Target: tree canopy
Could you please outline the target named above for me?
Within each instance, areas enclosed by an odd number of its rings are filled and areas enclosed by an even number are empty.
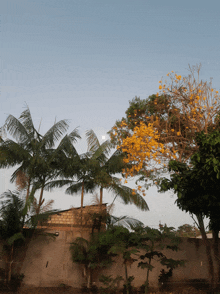
[[[159,81],[159,92],[143,100],[137,97],[130,101],[130,105],[126,112],[126,117],[116,122],[110,133],[113,145],[116,145],[127,154],[125,161],[131,163],[133,167],[125,171],[125,174],[133,176],[138,172],[142,172],[147,177],[149,174],[149,170],[161,170],[168,167],[168,162],[175,159],[181,162],[188,162],[190,158],[198,148],[195,138],[196,132],[210,133],[214,130],[219,128],[220,98],[218,91],[214,90],[211,82],[205,82],[199,79],[200,67],[192,67],[188,76],[183,78],[173,72],[167,74],[167,79]]]

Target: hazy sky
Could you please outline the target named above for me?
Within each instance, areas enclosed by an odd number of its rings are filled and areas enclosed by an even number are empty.
[[[202,64],[201,79],[208,80],[213,77],[213,86],[219,91],[220,67],[220,0],[199,1],[145,0],[86,0],[1,0],[0,4],[1,18],[1,70],[0,125],[3,125],[8,113],[18,117],[24,109],[25,101],[30,108],[34,122],[38,126],[42,117],[41,134],[51,127],[55,120],[70,119],[70,131],[79,125],[82,137],[87,129],[93,129],[100,138],[112,127],[117,119],[121,119],[134,96],[139,96],[144,99],[158,91],[158,80],[172,70],[183,76],[188,74],[188,65]],[[146,200],[150,207],[150,212],[141,212],[132,206],[125,206],[116,201],[115,215],[128,215],[141,219],[146,225],[158,226],[159,221],[176,227],[185,223],[192,223],[191,218],[177,208],[174,204],[176,197],[169,194],[158,194],[155,187],[147,192]],[[80,202],[80,196],[66,196],[62,190],[57,190],[52,193],[45,193],[46,199],[55,198],[55,208],[68,209],[71,205],[78,206]],[[9,183],[11,170],[0,171],[0,193],[13,188]],[[84,138],[77,146],[79,152],[86,152],[86,142]],[[110,203],[113,198],[105,192],[104,201]],[[90,203],[91,198],[87,195],[84,203]]]

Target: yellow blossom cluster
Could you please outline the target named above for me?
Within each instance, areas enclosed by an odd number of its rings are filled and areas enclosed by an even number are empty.
[[[159,154],[160,153],[170,152],[165,149],[163,144],[158,142],[159,135],[152,124],[147,125],[142,122],[141,121],[140,125],[135,127],[133,131],[133,134],[123,139],[120,146],[117,146],[127,155],[123,162],[127,163],[132,163],[132,167],[129,169],[127,169],[125,175],[128,176],[132,176],[138,172],[142,169],[144,164],[148,161],[153,160],[158,163],[160,163]]]
[[[190,68],[191,73],[188,77],[184,77],[172,71],[167,74],[167,80],[160,79],[159,84],[159,91],[144,101],[138,101],[141,108],[135,108],[135,102],[129,110],[127,118],[123,119],[115,125],[110,134],[113,141],[126,155],[125,161],[131,168],[124,170],[125,177],[135,175],[140,171],[144,171],[147,177],[147,172],[150,160],[154,160],[157,164],[154,165],[154,171],[158,170],[162,164],[166,167],[170,159],[176,159],[181,162],[186,162],[195,151],[197,147],[195,143],[195,138],[196,132],[201,131],[207,132],[220,126],[218,119],[220,116],[220,97],[219,92],[213,89],[211,82],[205,82],[199,79],[200,67]],[[197,72],[198,77],[194,76]],[[141,191],[140,187],[136,190]],[[145,107],[144,112],[141,110]]]

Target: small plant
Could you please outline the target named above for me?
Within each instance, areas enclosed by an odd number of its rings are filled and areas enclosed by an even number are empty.
[[[172,274],[173,270],[171,267],[168,271],[165,271],[163,268],[160,272],[160,274],[158,280],[161,290],[162,289],[166,288],[167,284],[168,281],[171,276],[172,278]]]
[[[140,248],[144,249],[144,254],[142,254],[138,257],[142,260],[138,263],[138,267],[146,270],[145,290],[144,291],[145,294],[149,293],[149,273],[155,268],[152,264],[152,260],[159,262],[162,266],[166,266],[169,270],[166,274],[164,271],[160,278],[161,280],[167,278],[172,275],[172,271],[179,266],[184,264],[184,260],[175,260],[171,258],[167,258],[162,251],[164,249],[168,249],[174,251],[176,251],[180,248],[178,247],[180,240],[175,234],[175,232],[173,232],[173,228],[169,228],[165,225],[166,226],[161,226],[160,230],[149,228],[151,227],[138,228],[138,232],[140,237]]]
[[[118,283],[122,280],[123,280],[122,276],[117,275],[117,277],[116,278],[112,278],[112,277],[110,274],[109,276],[101,275],[99,279],[99,281],[106,287],[101,287],[100,286],[101,294],[107,294],[105,293],[112,294],[116,293],[116,291],[118,287]]]
[[[131,284],[134,279],[134,276],[129,276],[126,281],[126,283],[122,286],[124,287],[123,290],[123,294],[131,294],[133,289],[133,286]]]
[[[68,287],[69,286],[63,283],[61,283],[60,282],[59,287],[64,288]]]

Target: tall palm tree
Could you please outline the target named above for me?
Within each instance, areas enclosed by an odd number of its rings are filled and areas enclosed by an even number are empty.
[[[44,136],[40,135],[34,126],[30,111],[27,106],[18,119],[11,115],[8,116],[2,130],[11,135],[16,140],[14,141],[10,139],[2,140],[0,146],[0,168],[7,168],[19,165],[12,175],[11,179],[12,183],[16,180],[21,183],[23,180],[23,188],[26,188],[26,204],[28,205],[33,201],[35,192],[36,190],[40,189],[40,194],[38,212],[39,214],[40,207],[43,203],[43,192],[46,182],[57,176],[59,168],[62,164],[66,148],[71,144],[77,140],[75,139],[80,137],[76,128],[70,135],[66,135],[61,141],[57,148],[53,149],[56,144],[67,130],[68,128],[68,120],[62,120],[56,123],[48,130]]]
[[[100,188],[100,204],[104,203],[103,202],[103,190],[106,189],[112,192],[115,194],[115,198],[120,197],[125,204],[134,204],[142,210],[149,210],[148,205],[140,194],[136,193],[130,188],[126,186],[122,185],[120,179],[114,176],[115,174],[122,173],[122,171],[125,167],[125,163],[123,161],[124,154],[121,151],[117,150],[109,157],[111,150],[111,144],[109,140],[104,141],[101,145],[93,130],[89,130],[86,134],[87,138],[88,146],[90,154],[92,159],[97,161],[99,166],[98,171],[95,176],[95,181],[96,185]]]
[[[72,145],[66,153],[66,158],[62,161],[66,163],[65,164],[59,173],[60,179],[58,180],[53,180],[46,184],[45,187],[47,190],[51,191],[55,188],[59,188],[65,186],[70,186],[65,190],[66,194],[72,195],[81,191],[81,208],[83,208],[84,196],[85,192],[93,192],[96,187],[94,181],[94,171],[97,165],[97,162],[91,159],[88,152],[82,154],[78,154],[76,150],[73,145]]]
[[[73,194],[81,191],[81,209],[83,206],[84,192],[93,192],[96,188],[100,188],[100,206],[103,201],[103,188],[107,189],[111,191],[115,194],[115,197],[120,197],[125,204],[134,204],[142,210],[149,210],[147,203],[140,194],[134,193],[132,189],[126,186],[122,185],[119,178],[112,176],[117,173],[121,173],[124,166],[123,159],[123,154],[118,151],[114,152],[112,156],[108,159],[108,155],[110,151],[110,142],[107,140],[101,144],[99,142],[97,137],[94,132],[91,130],[86,133],[88,145],[88,151],[80,156],[72,145],[72,151],[67,156],[67,165],[65,170],[61,174],[60,172],[61,179],[52,181],[46,185],[46,189],[51,190],[57,187],[69,186],[66,190],[66,194]],[[78,171],[75,170],[77,166]]]

